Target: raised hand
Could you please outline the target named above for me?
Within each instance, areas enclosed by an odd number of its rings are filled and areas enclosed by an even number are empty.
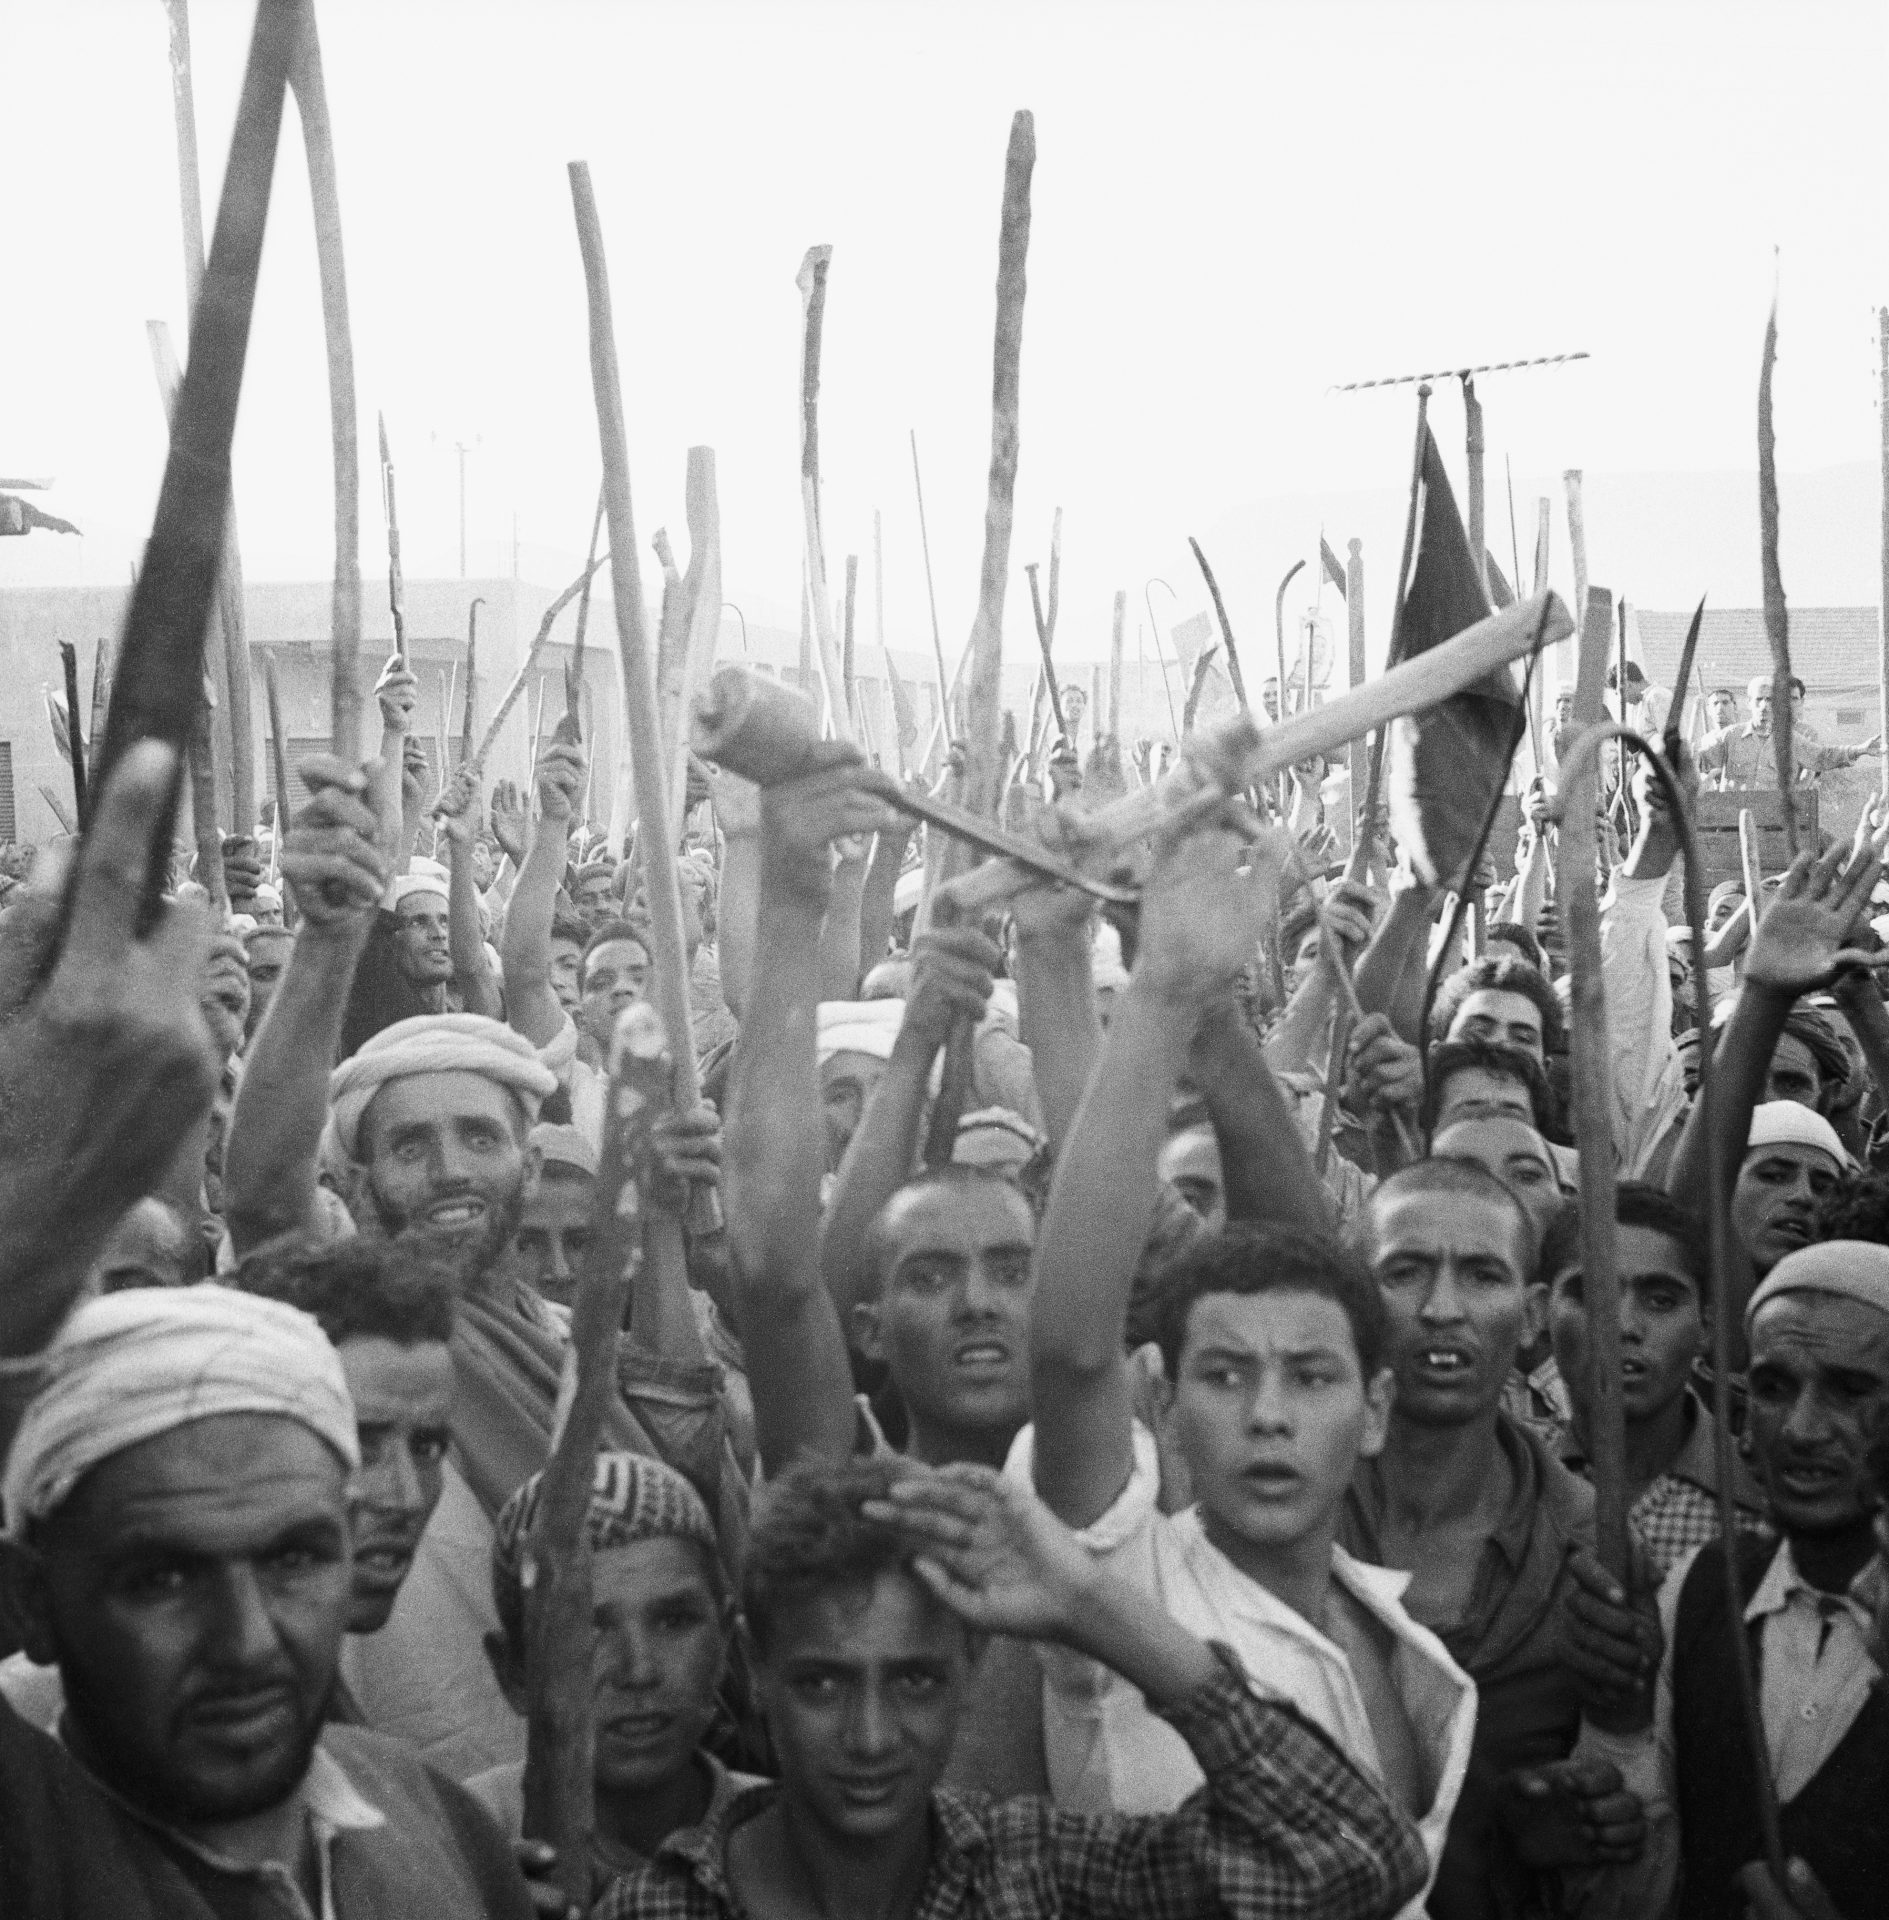
[[[830,892],[832,877],[832,843],[850,834],[872,834],[897,818],[889,804],[858,784],[863,767],[858,759],[761,790],[764,876],[796,893],[824,902]]]
[[[1142,897],[1136,977],[1161,996],[1205,1004],[1225,994],[1256,953],[1278,906],[1279,879],[1295,850],[1289,831],[1275,826],[1239,834],[1220,824],[1192,831],[1160,845]],[[1239,865],[1243,850],[1249,864]]]
[[[1367,944],[1374,930],[1384,903],[1375,890],[1362,882],[1343,880],[1333,887],[1324,900],[1322,910],[1326,928],[1345,949],[1354,953]]]
[[[183,1135],[210,1106],[219,1067],[199,1002],[209,926],[199,909],[169,904],[148,928],[139,927],[152,836],[178,764],[174,749],[146,740],[128,750],[99,795],[85,842],[40,855],[32,879],[0,922],[0,1275],[0,1356],[33,1352],[63,1319],[97,1249],[125,1211],[158,1184]]]
[[[384,731],[389,734],[405,735],[410,731],[412,714],[417,703],[418,681],[401,655],[394,655],[389,658],[375,686],[375,697],[380,707]]]
[[[481,823],[482,813],[477,775],[463,766],[446,785],[436,803],[435,810],[442,820],[445,832],[457,854],[467,850]]]
[[[1032,1492],[988,1467],[956,1462],[938,1470],[919,1469],[895,1482],[886,1501],[867,1501],[861,1509],[868,1518],[896,1525],[919,1549],[913,1569],[936,1596],[974,1630],[1026,1638],[1063,1640],[1076,1630],[1099,1577],[1091,1555]]]
[[[553,739],[542,749],[535,773],[535,785],[540,816],[553,822],[568,823],[573,821],[587,770],[587,757],[581,745]]]
[[[981,1019],[989,999],[1001,955],[995,943],[974,928],[962,926],[936,926],[918,939],[914,951],[914,974],[902,1025],[942,1046],[957,1018]]]
[[[1792,862],[1776,895],[1762,912],[1746,956],[1744,982],[1794,996],[1826,988],[1844,969],[1889,963],[1889,956],[1873,955],[1847,945],[1867,911],[1870,895],[1882,869],[1873,849],[1860,857],[1848,844],[1838,843],[1819,859],[1803,852]]]
[[[495,784],[488,809],[491,831],[502,852],[511,858],[515,870],[523,867],[526,847],[527,812],[516,782],[503,780]]]
[[[282,846],[280,866],[308,930],[317,934],[365,919],[376,911],[385,889],[389,869],[377,843],[377,822],[366,798],[368,783],[364,772],[331,755],[315,755],[301,763],[300,776],[311,797],[291,821]]]
[[[416,738],[408,735],[404,742],[402,760],[402,806],[408,817],[417,816],[428,791],[432,785],[432,771],[424,749]]]
[[[1780,1890],[1767,1864],[1756,1860],[1739,1869],[1737,1882],[1748,1903],[1748,1920],[1845,1920],[1809,1866],[1800,1858],[1793,1857],[1786,1864],[1786,1885]]]

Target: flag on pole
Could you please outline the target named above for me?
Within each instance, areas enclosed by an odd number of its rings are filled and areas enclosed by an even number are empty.
[[[1321,533],[1319,542],[1321,562],[1325,576],[1341,596],[1347,591],[1347,580],[1345,568]]]
[[[1422,878],[1431,885],[1459,889],[1491,806],[1506,783],[1520,716],[1520,687],[1511,669],[1504,666],[1436,707],[1399,719],[1392,728],[1388,792],[1392,831]],[[1400,657],[1407,660],[1442,643],[1488,616],[1491,609],[1436,442],[1426,427],[1418,484],[1417,549],[1399,623]]]

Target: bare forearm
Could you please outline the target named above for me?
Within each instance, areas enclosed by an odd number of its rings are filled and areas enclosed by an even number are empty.
[[[1207,1644],[1179,1623],[1159,1601],[1118,1576],[1100,1573],[1076,1614],[1077,1626],[1066,1642],[1076,1651],[1114,1671],[1142,1693],[1151,1707],[1180,1707],[1216,1676],[1217,1662]]]
[[[910,831],[880,834],[876,837],[861,899],[859,968],[861,979],[888,954],[896,919],[895,895],[910,837]]]
[[[867,1229],[885,1203],[911,1175],[936,1042],[907,1028],[900,1032],[884,1074],[872,1092],[840,1168],[821,1240],[822,1277],[844,1325],[856,1305],[873,1291],[872,1277],[866,1269],[862,1251]]]
[[[1889,1098],[1889,1014],[1874,979],[1847,978],[1837,983],[1836,997],[1858,1041],[1879,1098]]]
[[[465,1000],[467,1011],[497,1017],[502,1003],[487,960],[476,885],[471,874],[470,846],[455,839],[451,844],[448,891],[449,919],[449,953],[453,963],[455,982]]]
[[[820,997],[824,1000],[851,1000],[856,997],[860,976],[862,902],[866,873],[865,859],[842,857],[837,865],[820,935]]]
[[[677,1365],[702,1365],[708,1358],[690,1297],[686,1244],[680,1219],[671,1213],[653,1212],[644,1229],[644,1257],[632,1282],[630,1325],[640,1346]]]
[[[562,1028],[564,1014],[550,983],[550,938],[557,890],[564,870],[568,846],[568,821],[556,821],[540,816],[523,866],[518,875],[506,919],[502,957],[506,983],[507,1017],[511,1025],[537,1046],[547,1045]]]
[[[1020,1037],[1030,1050],[1033,1075],[1052,1152],[1063,1151],[1101,1047],[1101,1029],[1095,1006],[1090,928],[1086,921],[1079,926],[1020,939],[1016,950]]]
[[[1309,974],[1292,997],[1281,1020],[1264,1048],[1265,1060],[1274,1070],[1288,1072],[1313,1070],[1325,1045],[1330,1028],[1334,1001],[1333,983],[1326,968],[1320,965]]]
[[[724,1005],[740,1021],[747,1009],[755,949],[760,856],[759,840],[752,832],[730,832],[725,839],[718,916],[717,951]]]
[[[1716,1139],[1707,1131],[1704,1104],[1696,1101],[1688,1118],[1668,1178],[1668,1191],[1683,1200],[1706,1193],[1711,1163],[1715,1157],[1725,1173],[1725,1191],[1729,1194],[1748,1141],[1752,1114],[1764,1094],[1771,1058],[1791,1007],[1791,996],[1749,983],[1741,993],[1714,1052],[1718,1130]]]
[[[1205,1100],[1220,1148],[1228,1216],[1241,1221],[1273,1220],[1327,1233],[1334,1225],[1328,1195],[1313,1166],[1291,1112],[1253,1032],[1231,1002],[1213,1008],[1203,1022],[1193,1051],[1193,1077]]]
[[[838,1317],[822,1284],[817,1253],[823,1134],[819,1126],[783,1123],[783,1116],[818,1114],[819,1098],[814,1041],[820,901],[769,888],[763,873],[756,949],[768,959],[768,990],[754,1000],[737,1046],[727,1130],[727,1218],[763,1466],[772,1473],[799,1451],[837,1460],[851,1452],[853,1426],[850,1369]]]
[[[270,1008],[251,1044],[231,1120],[224,1167],[226,1218],[238,1256],[275,1234],[307,1225],[313,1214],[319,1144],[328,1109],[329,1072],[339,1046],[350,983],[372,921],[369,915],[332,930],[308,924],[299,936]]]

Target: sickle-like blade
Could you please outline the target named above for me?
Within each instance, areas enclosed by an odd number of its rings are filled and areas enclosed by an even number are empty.
[[[1687,688],[1691,679],[1707,596],[1702,595],[1691,621],[1683,647],[1673,690],[1673,698],[1663,742],[1665,755],[1669,764],[1677,768],[1679,745],[1683,737],[1682,726]]]

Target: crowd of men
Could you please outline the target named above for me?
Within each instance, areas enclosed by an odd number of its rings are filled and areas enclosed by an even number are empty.
[[[1570,1131],[1569,1000],[1553,787],[1531,788],[1512,870],[1452,937],[1452,904],[1389,857],[1380,883],[1326,872],[1303,805],[1207,820],[1146,847],[1138,908],[1044,883],[978,926],[910,906],[899,881],[925,864],[913,826],[845,763],[763,791],[698,764],[671,857],[681,884],[699,1109],[661,1115],[591,1496],[594,1758],[588,1890],[605,1920],[1069,1915],[1860,1920],[1889,1910],[1889,1576],[1875,1538],[1889,1472],[1889,1021],[1874,914],[1889,823],[1804,852],[1755,899],[1718,887],[1704,953],[1669,919],[1681,834],[1643,769],[1611,796],[1618,859],[1602,879],[1606,1141]],[[524,792],[432,778],[410,735],[416,684],[397,657],[377,687],[383,739],[363,766],[313,756],[269,862],[230,844],[225,923],[161,834],[174,758],[147,742],[116,765],[84,838],[42,847],[0,906],[0,1904],[8,1920],[355,1920],[561,1912],[558,1863],[525,1834],[536,1527],[572,1368],[572,1303],[596,1256],[613,1038],[659,966],[643,868],[580,816],[586,749],[561,729]],[[1631,1571],[1608,1570],[1597,1542],[1590,1321],[1575,1187],[1580,1150],[1613,1159]],[[1763,779],[1770,684],[1686,762],[1686,779]],[[1739,1633],[1755,1670],[1761,1753],[1740,1710]],[[1735,1325],[1729,1377],[1706,1365],[1713,1313]],[[1763,1864],[1767,1796],[1790,1863],[1781,1882]],[[1716,1275],[1705,1213],[1715,1185],[1729,1197]],[[1703,1048],[1717,1076],[1713,1126],[1695,1096]],[[161,912],[145,910],[152,860],[173,862]]]

